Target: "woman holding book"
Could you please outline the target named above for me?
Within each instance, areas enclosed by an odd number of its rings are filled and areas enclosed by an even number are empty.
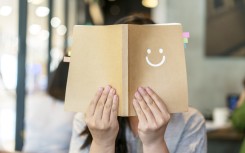
[[[149,87],[139,87],[135,94],[133,101],[133,105],[136,112],[137,116],[123,117],[117,117],[119,99],[115,89],[109,85],[99,89],[92,100],[86,114],[79,113],[75,116],[73,126],[73,133],[70,148],[70,153],[144,153],[169,153],[167,152],[176,153],[181,153],[185,152],[192,153],[206,153],[206,136],[205,121],[202,115],[196,110],[190,107],[188,112],[180,113],[170,114],[164,102],[157,94],[154,90]],[[152,20],[141,15],[133,15],[122,19],[117,23],[124,24],[155,24]]]

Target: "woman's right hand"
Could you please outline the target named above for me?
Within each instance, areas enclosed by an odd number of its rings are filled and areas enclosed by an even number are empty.
[[[118,106],[118,96],[115,89],[109,86],[108,86],[104,88],[99,88],[94,98],[91,102],[85,116],[85,121],[90,131],[93,138],[91,149],[92,151],[90,152],[104,152],[103,149],[106,152],[113,152],[113,150],[115,146],[115,141],[119,130],[119,126],[117,118]]]
[[[133,102],[134,107],[139,120],[138,129],[139,137],[141,140],[143,145],[143,149],[144,153],[154,152],[155,153],[167,153],[169,152],[165,142],[164,137],[167,126],[170,119],[170,114],[168,111],[167,107],[163,101],[152,89],[148,87],[146,88],[140,87],[136,93]]]

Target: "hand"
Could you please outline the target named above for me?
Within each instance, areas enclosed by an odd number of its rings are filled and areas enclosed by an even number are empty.
[[[133,102],[134,107],[138,116],[139,121],[138,128],[138,133],[141,140],[143,144],[143,149],[147,151],[147,149],[152,151],[158,149],[162,150],[158,147],[163,147],[164,151],[168,152],[164,138],[165,131],[167,126],[170,119],[170,115],[168,111],[166,106],[162,100],[153,90],[148,87],[145,89],[141,87],[140,87],[136,93]],[[159,151],[154,152],[155,153]]]
[[[117,119],[118,105],[118,97],[115,89],[110,87],[111,86],[107,86],[105,89],[101,88],[98,90],[94,98],[91,102],[85,116],[85,121],[90,131],[93,138],[92,146],[93,144],[102,148],[114,146],[116,138],[118,133],[119,127]],[[99,151],[102,152],[102,150]]]

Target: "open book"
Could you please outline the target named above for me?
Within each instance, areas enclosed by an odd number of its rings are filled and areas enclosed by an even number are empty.
[[[79,112],[86,112],[88,106],[99,87],[110,85],[115,88],[119,97],[119,116],[133,116],[135,113],[132,103],[133,98],[136,91],[139,86],[150,87],[163,99],[171,113],[188,111],[188,93],[184,47],[182,33],[182,25],[177,23],[175,24],[151,25],[130,25],[124,24],[120,25],[100,26],[85,26],[79,25],[74,27],[72,52],[67,83],[65,102],[65,110]]]

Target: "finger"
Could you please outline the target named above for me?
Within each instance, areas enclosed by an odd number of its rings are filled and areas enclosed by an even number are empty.
[[[94,115],[95,109],[99,99],[100,99],[102,93],[104,89],[102,88],[104,87],[100,87],[96,93],[93,99],[90,103],[86,113],[86,117],[89,117]]]
[[[156,121],[161,118],[162,114],[161,116],[161,112],[158,107],[154,101],[151,97],[143,87],[141,87],[138,89],[142,97],[148,106],[150,108],[153,115]]]
[[[108,122],[109,122],[110,118],[111,111],[113,102],[113,98],[116,92],[114,88],[111,88],[108,96],[104,107],[103,112],[102,120]]]
[[[102,94],[97,104],[95,109],[94,116],[95,118],[101,120],[103,113],[104,106],[108,96],[109,92],[111,88],[110,86],[107,86],[102,93]]]
[[[110,122],[112,122],[116,120],[117,120],[118,111],[119,101],[118,95],[114,95],[113,100],[111,111],[110,118]]]
[[[166,105],[160,97],[149,87],[147,87],[146,90],[147,92],[155,102],[162,114],[164,114],[169,113],[169,112]]]
[[[147,105],[146,103],[138,91],[135,93],[135,97],[137,101],[138,101],[142,111],[143,111],[144,114],[147,120],[150,124],[153,124],[155,120],[155,119],[150,109]]]
[[[138,101],[135,99],[133,99],[133,105],[137,115],[140,123],[146,124],[147,122],[147,120],[140,106]]]

